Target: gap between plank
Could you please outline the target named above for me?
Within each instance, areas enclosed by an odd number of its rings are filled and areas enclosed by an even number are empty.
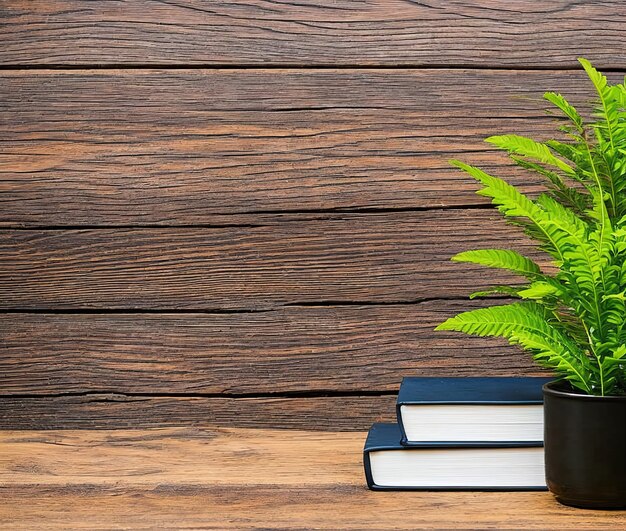
[[[255,228],[271,226],[280,223],[288,223],[339,219],[335,215],[387,214],[455,210],[489,210],[495,208],[490,204],[469,204],[467,205],[455,205],[412,207],[366,207],[310,209],[259,210],[246,212],[224,213],[213,213],[212,216],[251,216],[309,215],[330,214],[328,218],[316,218],[312,220],[295,218],[282,220],[278,218],[272,223],[263,222],[259,223],[227,223],[162,224],[158,223],[119,224],[101,225],[86,224],[24,225],[0,225],[0,230],[15,231],[44,230],[56,231],[69,230],[146,229],[209,229],[232,228]]]
[[[141,399],[164,398],[199,398],[212,399],[227,398],[231,399],[298,398],[306,399],[311,398],[358,397],[365,396],[372,397],[397,395],[398,390],[339,390],[321,389],[310,391],[251,392],[247,393],[234,393],[226,391],[217,393],[196,393],[192,392],[186,393],[182,392],[172,393],[155,393],[145,392],[127,393],[114,390],[92,391],[83,391],[43,394],[20,393],[0,395],[0,401],[10,399],[31,399],[78,398],[83,397],[92,398],[96,401],[110,402],[130,400],[137,398]]]
[[[314,70],[456,70],[492,70],[515,71],[550,71],[555,72],[582,71],[582,67],[577,62],[566,65],[561,65],[557,67],[549,65],[522,66],[516,65],[482,65],[455,63],[447,64],[441,63],[421,64],[417,63],[384,65],[374,64],[355,65],[347,64],[302,64],[294,63],[274,64],[252,63],[231,64],[211,63],[178,64],[158,63],[113,63],[41,64],[0,64],[0,71],[43,70],[187,70]],[[622,72],[626,71],[623,67],[609,66],[605,67],[599,67],[602,72]]]
[[[187,315],[200,314],[234,314],[265,313],[277,311],[286,308],[318,307],[365,306],[408,306],[440,301],[465,301],[470,300],[465,296],[439,296],[405,300],[382,301],[360,300],[329,300],[294,302],[290,302],[270,308],[203,309],[193,308],[162,308],[158,309],[150,308],[143,309],[139,308],[71,308],[67,309],[51,308],[14,308],[0,309],[0,315],[7,314],[93,315],[108,315],[175,314]],[[505,295],[492,295],[489,300],[509,300],[510,298]]]

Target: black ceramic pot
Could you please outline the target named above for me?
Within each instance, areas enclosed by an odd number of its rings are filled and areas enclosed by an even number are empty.
[[[577,394],[567,383],[551,382],[543,386],[544,402],[544,436],[546,477],[548,488],[561,503],[584,508],[626,508],[626,396],[612,396],[602,397]]]

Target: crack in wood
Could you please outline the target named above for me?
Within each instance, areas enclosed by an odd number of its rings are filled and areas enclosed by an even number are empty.
[[[477,204],[448,205],[415,207],[364,207],[313,209],[253,210],[255,211],[228,213],[217,213],[213,215],[228,217],[265,215],[272,216],[290,215],[299,216],[322,214],[339,215],[346,217],[316,217],[315,221],[347,219],[352,215],[373,214],[402,213],[456,210],[491,210],[495,208],[490,204]],[[0,226],[1,231],[12,231],[45,230],[49,231],[78,230],[102,230],[117,229],[122,230],[145,229],[211,229],[234,228],[257,228],[266,227],[282,223],[296,223],[308,220],[296,217],[281,219],[277,217],[275,222],[271,223],[227,223],[200,223],[162,224],[158,223],[114,224],[99,224],[95,225],[85,224],[50,225],[12,225]]]
[[[313,307],[322,308],[353,306],[412,306],[439,301],[465,301],[469,300],[467,296],[439,296],[414,299],[385,301],[359,300],[331,300],[288,302],[273,308],[257,308],[224,309],[216,308],[209,309],[197,308],[163,308],[159,309],[149,308],[104,308],[100,309],[88,308],[63,309],[55,308],[44,308],[0,309],[0,314],[73,315],[129,315],[154,314],[209,315],[263,313],[279,311],[283,308]],[[504,295],[494,295],[489,298],[493,300],[507,301],[511,299]]]
[[[4,400],[15,399],[36,400],[47,399],[81,397],[93,398],[99,401],[118,401],[127,399],[192,398],[199,398],[262,399],[266,398],[277,399],[283,398],[287,399],[302,398],[300,399],[317,398],[366,397],[377,397],[397,395],[397,390],[390,391],[384,390],[344,390],[322,389],[320,390],[302,391],[261,392],[239,393],[226,392],[216,393],[158,393],[142,392],[126,393],[115,390],[95,391],[82,391],[44,394],[26,393],[5,394],[0,396],[0,403]]]
[[[171,63],[57,63],[43,64],[9,63],[0,65],[0,71],[43,70],[64,70],[71,71],[88,69],[101,71],[112,70],[481,70],[485,71],[496,70],[516,72],[541,71],[563,72],[580,71],[580,66],[578,62],[572,61],[572,63],[558,66],[544,65],[501,65],[497,64],[443,63],[361,64],[339,63],[335,64],[311,63],[283,63],[273,64],[241,63],[237,64],[205,63],[177,64]],[[613,66],[604,66],[601,71],[612,73],[621,73],[626,72],[626,68]]]

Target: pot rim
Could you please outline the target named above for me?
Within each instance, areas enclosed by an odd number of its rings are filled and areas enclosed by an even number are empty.
[[[544,395],[548,395],[556,397],[565,398],[575,400],[610,402],[626,402],[626,395],[607,395],[603,396],[593,395],[588,395],[576,392],[559,389],[559,386],[563,386],[564,380],[560,379],[551,381],[543,385],[542,388]]]

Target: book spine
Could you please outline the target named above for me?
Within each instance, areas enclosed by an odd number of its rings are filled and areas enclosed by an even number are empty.
[[[369,456],[369,452],[366,450],[364,450],[363,455],[363,462],[364,466],[367,485],[370,490],[380,490],[374,483],[371,468],[371,462]]]
[[[399,427],[401,434],[400,444],[404,446],[408,446],[408,440],[402,418],[401,409],[402,404],[396,401],[396,415],[397,423]]]

